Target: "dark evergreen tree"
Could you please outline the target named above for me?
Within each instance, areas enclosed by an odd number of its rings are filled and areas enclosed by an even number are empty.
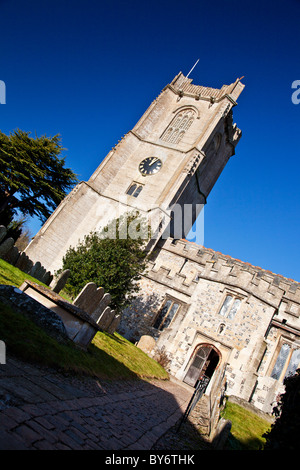
[[[32,138],[28,133],[18,129],[8,136],[0,131],[0,224],[4,225],[4,221],[17,211],[23,215],[38,216],[43,223],[45,221],[77,181],[76,176],[71,169],[65,167],[65,159],[61,155],[63,150],[60,137],[56,136],[49,138],[45,136]]]

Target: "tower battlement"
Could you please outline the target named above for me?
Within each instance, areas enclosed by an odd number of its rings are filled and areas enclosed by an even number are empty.
[[[179,291],[189,296],[193,294],[198,282],[203,279],[220,283],[243,290],[264,302],[277,309],[282,301],[285,305],[285,311],[298,318],[300,314],[300,283],[262,268],[258,267],[205,247],[185,240],[176,240],[169,238],[163,243],[157,259],[151,262],[151,268],[146,275],[153,280],[170,285]]]

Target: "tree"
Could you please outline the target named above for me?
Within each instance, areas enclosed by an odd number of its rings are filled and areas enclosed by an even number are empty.
[[[28,133],[18,129],[8,136],[0,131],[0,223],[7,217],[6,213],[15,214],[18,210],[22,215],[37,216],[44,222],[78,180],[76,176],[71,169],[65,167],[65,159],[60,155],[63,150],[61,143],[61,139],[59,135],[49,138],[44,136],[32,138]]]
[[[90,232],[76,248],[70,247],[63,259],[63,266],[61,270],[70,269],[70,275],[65,288],[72,296],[76,296],[88,282],[95,282],[98,287],[103,287],[112,297],[111,306],[119,312],[131,303],[132,296],[140,289],[137,283],[146,267],[146,258],[145,243],[149,238],[149,231],[147,223],[138,213],[130,213],[113,220],[100,232]]]
[[[284,379],[285,391],[284,393],[280,395],[278,405],[272,410],[276,417],[275,422],[271,425],[271,430],[264,435],[266,439],[265,450],[298,450],[299,446],[300,424],[300,370],[299,368],[293,376],[289,376]]]

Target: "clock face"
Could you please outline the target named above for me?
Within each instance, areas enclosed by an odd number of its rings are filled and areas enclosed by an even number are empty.
[[[162,164],[161,160],[156,157],[148,157],[141,161],[139,165],[139,170],[143,176],[150,175],[157,173],[161,168]]]

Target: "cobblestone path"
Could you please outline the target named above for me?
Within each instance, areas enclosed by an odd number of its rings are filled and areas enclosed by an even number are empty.
[[[9,357],[6,364],[0,366],[0,450],[37,449],[54,450],[58,449],[87,450],[149,450],[159,442],[166,432],[172,430],[184,412],[191,396],[191,391],[171,381],[154,381],[148,382],[140,380],[133,381],[105,382],[90,378],[80,378],[65,374],[61,374],[54,370],[29,364]]]

